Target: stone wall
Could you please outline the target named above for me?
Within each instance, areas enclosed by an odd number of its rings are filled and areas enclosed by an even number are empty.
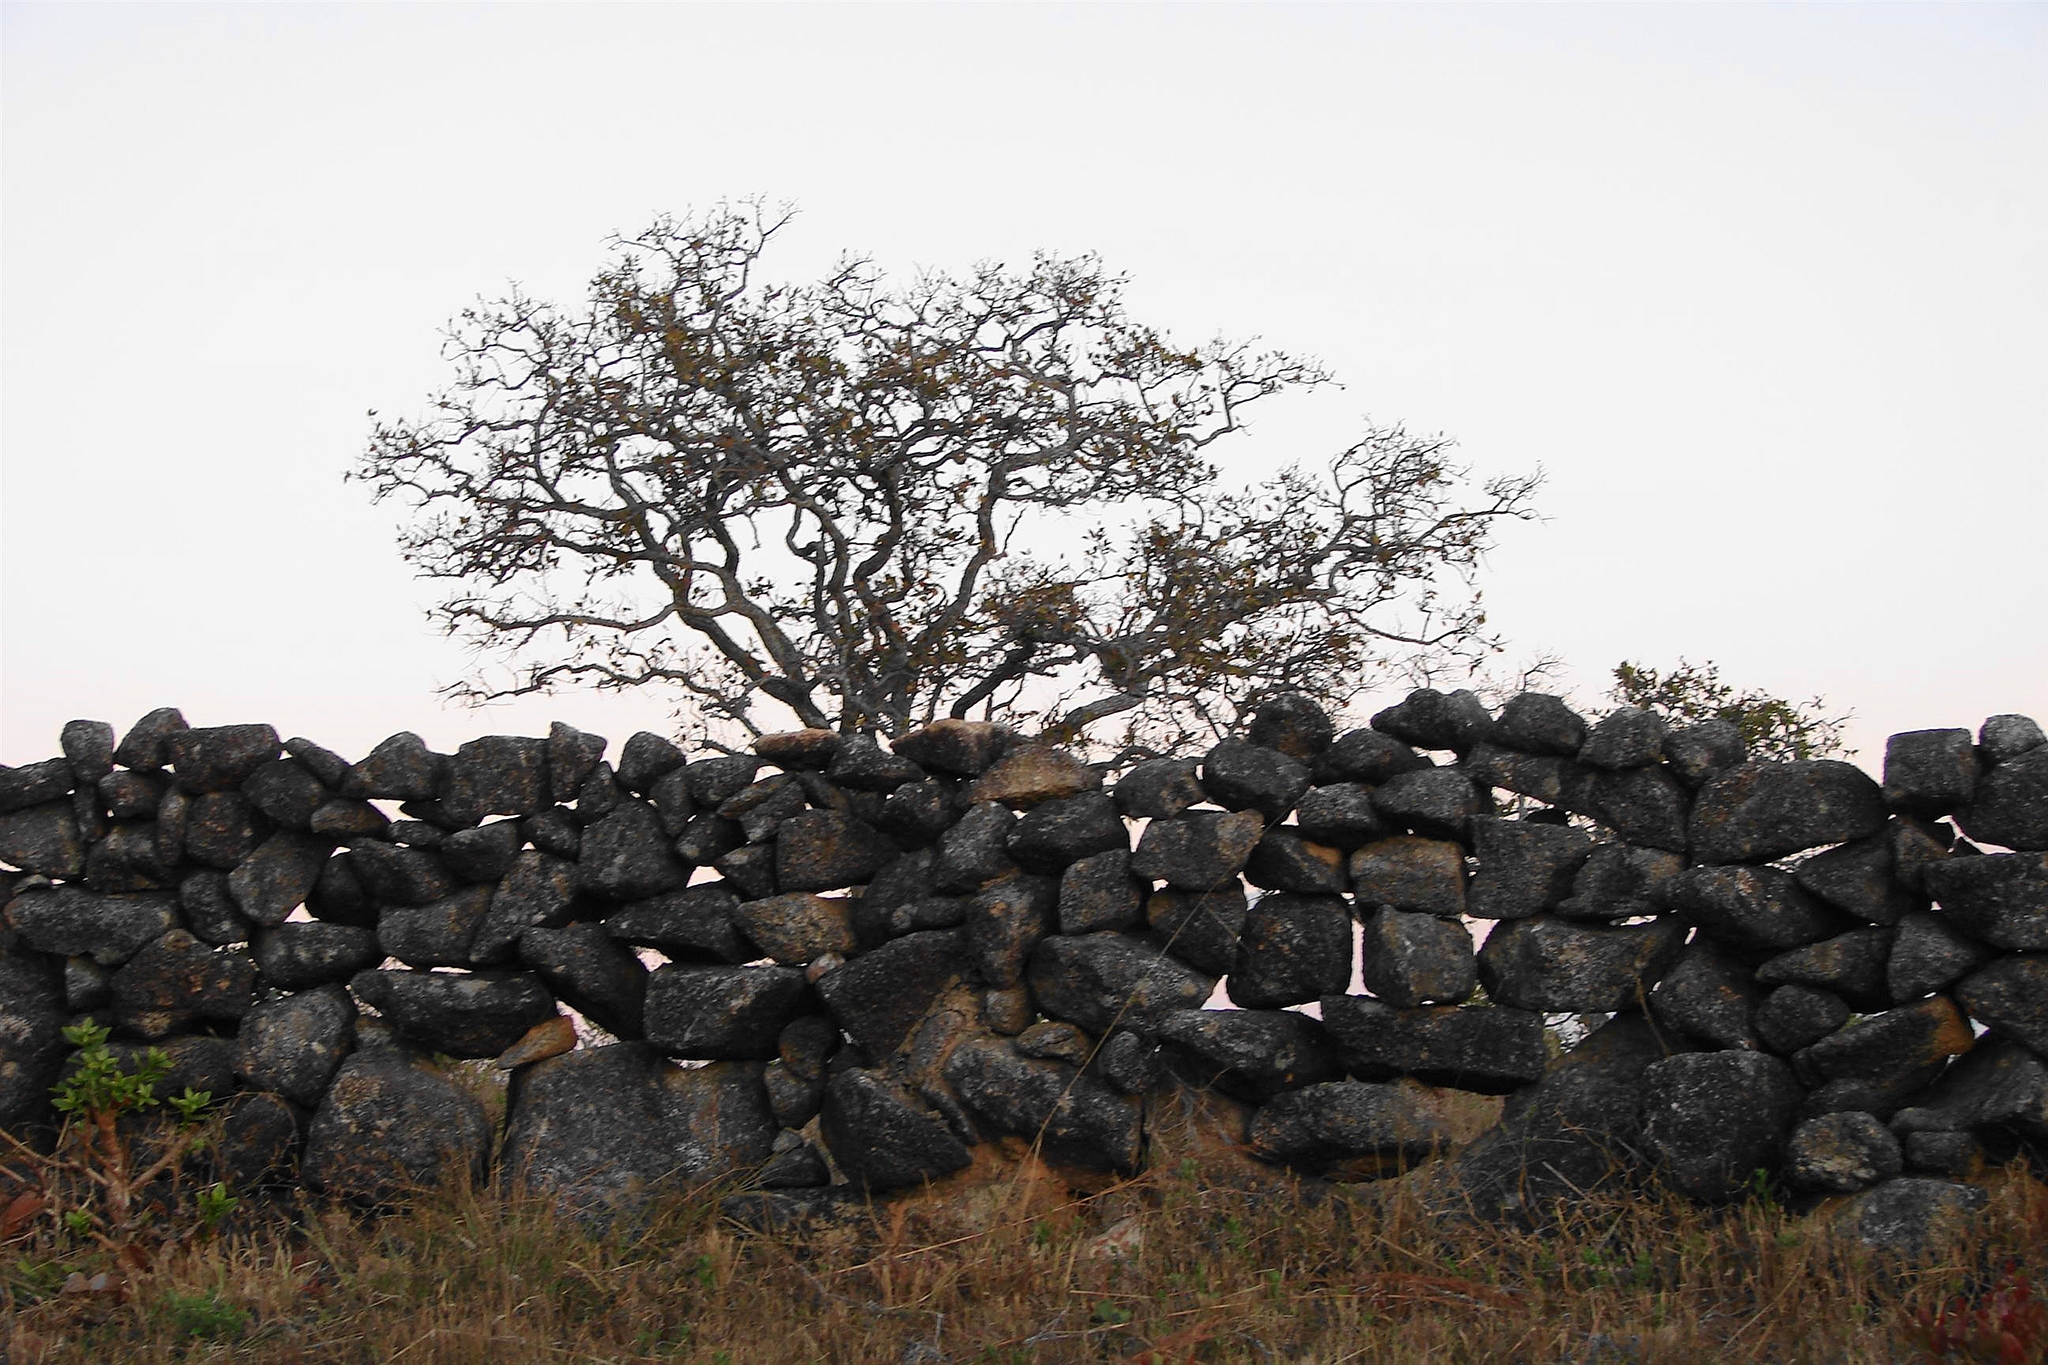
[[[356,763],[260,724],[196,729],[161,709],[127,731],[73,721],[53,760],[1,771],[0,1124],[20,1135],[47,1127],[68,1022],[93,1015],[128,1049],[161,1046],[173,1063],[160,1094],[192,1085],[225,1100],[225,1171],[239,1185],[287,1181],[369,1204],[459,1166],[524,1182],[591,1210],[730,1173],[789,1191],[908,1188],[968,1166],[977,1142],[1022,1137],[1059,1165],[1127,1173],[1144,1165],[1152,1106],[1175,1090],[1216,1094],[1259,1160],[1355,1180],[1414,1168],[1431,1198],[1496,1217],[1608,1180],[1652,1177],[1705,1202],[1735,1197],[1762,1167],[1812,1191],[1914,1186],[2048,1139],[2048,749],[2025,717],[1893,737],[1880,784],[1845,762],[1748,763],[1735,730],[1622,710],[1591,726],[1556,698],[1527,693],[1493,714],[1471,694],[1422,691],[1344,735],[1301,698],[1282,698],[1202,757],[1147,762],[1114,776],[990,724],[947,720],[883,746],[818,730],[763,737],[754,756],[690,756],[648,732],[619,746],[560,725],[545,738],[488,736],[443,756],[401,733]],[[1452,1154],[1416,1083],[1510,1096],[1500,1126]],[[433,1056],[494,1059],[511,1073],[503,1130]]]

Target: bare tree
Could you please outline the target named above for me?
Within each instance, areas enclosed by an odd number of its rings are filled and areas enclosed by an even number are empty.
[[[449,689],[480,700],[580,684],[672,687],[703,730],[800,724],[896,734],[942,715],[999,714],[1098,745],[1167,746],[1226,728],[1267,691],[1300,688],[1340,704],[1405,650],[1481,652],[1490,645],[1472,578],[1496,520],[1527,517],[1537,477],[1492,479],[1466,504],[1444,440],[1373,428],[1318,471],[1292,467],[1256,489],[1225,491],[1206,455],[1258,399],[1330,382],[1315,364],[1236,342],[1185,350],[1124,314],[1120,280],[1091,256],[889,282],[867,259],[849,258],[815,284],[763,279],[761,256],[791,215],[750,204],[657,224],[616,248],[584,307],[564,311],[518,294],[465,311],[447,333],[456,377],[422,419],[379,422],[355,478],[415,509],[401,546],[421,576],[450,584],[437,618],[515,668]]]

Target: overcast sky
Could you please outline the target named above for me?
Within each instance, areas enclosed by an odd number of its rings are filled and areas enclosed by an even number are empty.
[[[0,763],[50,757],[65,719],[132,720],[168,703],[199,725],[264,720],[355,757],[399,728],[446,748],[484,732],[542,733],[552,717],[613,737],[665,725],[669,699],[575,694],[472,712],[436,697],[468,660],[432,628],[392,542],[397,511],[340,479],[367,443],[367,409],[411,414],[446,377],[438,330],[467,301],[517,282],[569,302],[602,262],[605,236],[726,197],[762,194],[801,206],[779,259],[799,277],[851,248],[902,269],[1095,250],[1130,277],[1134,313],[1187,339],[1250,334],[1324,360],[1348,387],[1262,419],[1230,464],[1243,475],[1336,450],[1362,417],[1451,434],[1478,473],[1546,470],[1542,522],[1504,533],[1483,582],[1511,656],[1561,654],[1582,700],[1598,700],[1615,661],[1717,660],[1728,679],[1857,711],[1850,738],[1874,769],[1886,734],[2048,706],[2048,6],[1929,6],[179,5],[4,6],[4,456],[0,492]]]

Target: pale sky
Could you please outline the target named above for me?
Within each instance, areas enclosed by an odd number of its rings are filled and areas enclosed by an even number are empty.
[[[1129,277],[1136,316],[1191,340],[1248,335],[1322,359],[1348,387],[1266,412],[1227,463],[1244,476],[1338,450],[1362,417],[1453,435],[1478,474],[1544,468],[1543,522],[1506,531],[1483,582],[1511,655],[1561,654],[1581,701],[1600,701],[1613,663],[1716,659],[1729,680],[1857,711],[1850,739],[1874,770],[1887,733],[2048,710],[2048,5],[1984,5],[188,5],[4,5],[4,333],[0,348],[0,763],[53,756],[62,722],[180,706],[194,725],[265,721],[355,757],[400,728],[445,749],[482,733],[542,733],[555,717],[613,738],[666,725],[667,697],[572,694],[473,711],[436,697],[468,660],[432,627],[392,541],[397,509],[340,480],[368,442],[367,409],[409,415],[448,378],[438,330],[463,304],[513,282],[566,304],[604,261],[604,237],[725,198],[761,194],[803,210],[776,259],[799,278],[853,248],[901,270],[1094,250]]]

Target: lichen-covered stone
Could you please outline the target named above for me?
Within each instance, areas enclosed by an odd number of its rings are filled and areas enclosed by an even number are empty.
[[[0,817],[0,862],[27,872],[50,877],[76,878],[85,870],[86,845],[69,799],[34,805]]]
[[[1298,1166],[1319,1167],[1332,1162],[1365,1163],[1374,1174],[1394,1173],[1421,1163],[1449,1144],[1449,1132],[1410,1091],[1393,1085],[1353,1081],[1328,1081],[1277,1095],[1254,1115],[1247,1134],[1252,1153],[1264,1160]]]
[[[1755,979],[1765,985],[1796,983],[1822,988],[1839,995],[1858,1011],[1880,1011],[1893,1004],[1885,972],[1894,932],[1888,928],[1874,927],[1853,930],[1768,959],[1756,968]]]
[[[1334,740],[1335,726],[1327,711],[1308,694],[1297,692],[1282,692],[1269,697],[1256,708],[1244,736],[1249,743],[1276,750],[1305,763],[1312,763]]]
[[[356,997],[391,1022],[404,1035],[431,1051],[459,1058],[489,1058],[501,1054],[534,1026],[557,1013],[555,1000],[532,974],[499,972],[455,973],[400,970],[372,970],[357,974],[349,984]]]
[[[1131,856],[1128,849],[1115,849],[1081,859],[1069,866],[1061,876],[1056,915],[1058,933],[1071,935],[1131,928],[1142,922],[1145,888],[1131,873]]]
[[[847,954],[858,948],[845,900],[806,893],[789,893],[741,903],[731,912],[734,925],[767,956],[784,965],[801,966],[828,953]]]
[[[1228,812],[1190,811],[1176,818],[1151,820],[1141,836],[1131,863],[1133,873],[1142,879],[1163,880],[1176,889],[1199,892],[1223,888],[1234,883],[1264,832],[1265,820],[1256,810]]]
[[[689,874],[662,828],[660,818],[651,806],[639,801],[623,801],[608,814],[584,829],[578,859],[578,879],[581,889],[615,902],[635,901],[687,885]]]
[[[1841,1234],[1874,1251],[1909,1262],[1919,1261],[1940,1248],[1944,1240],[1964,1232],[1974,1215],[1989,1202],[1989,1191],[1979,1185],[1918,1177],[1898,1177],[1857,1194],[1833,1213],[1832,1221]]]
[[[490,1124],[480,1102],[444,1076],[396,1051],[358,1053],[343,1062],[310,1122],[302,1165],[305,1182],[315,1192],[362,1206],[385,1206],[416,1192],[453,1179],[483,1180],[490,1144]]]
[[[394,906],[424,905],[449,895],[456,889],[456,883],[435,855],[427,850],[363,840],[352,846],[349,855],[350,869],[365,891],[379,904]]]
[[[260,768],[278,758],[282,746],[274,729],[265,723],[182,729],[166,736],[165,749],[178,787],[191,794],[230,791],[240,786]]]
[[[1153,1029],[1158,1040],[1171,1046],[1170,1056],[1189,1082],[1249,1101],[1262,1101],[1287,1090],[1340,1078],[1343,1070],[1338,1051],[1317,1020],[1291,1010],[1183,1010],[1162,1015]]]
[[[152,1040],[183,1031],[199,1020],[239,1021],[253,1004],[256,982],[256,966],[245,953],[232,949],[216,949],[181,929],[172,929],[143,947],[111,976],[110,1016],[118,1029]]]
[[[1889,736],[1884,753],[1882,790],[1886,801],[1895,810],[1932,817],[1942,816],[1967,803],[1974,792],[1979,769],[1970,731],[1965,728],[1912,731]]]
[[[63,974],[54,962],[9,947],[0,935],[0,1129],[21,1136],[50,1122],[50,1090],[70,1046],[61,1033],[68,1022]]]
[[[1781,1055],[1790,1055],[1829,1036],[1846,1024],[1851,1014],[1850,1006],[1837,995],[1816,987],[1794,984],[1779,987],[1769,992],[1758,1005],[1754,1018],[1758,1037],[1766,1048]]]
[[[1755,1025],[1755,1014],[1762,997],[1750,972],[1704,938],[1693,941],[1652,989],[1648,1001],[1652,1014],[1662,1026],[1718,1047],[1754,1050],[1763,1046]]]
[[[1611,1012],[1641,1007],[1652,986],[1673,963],[1685,943],[1685,927],[1667,918],[1640,925],[1593,926],[1546,916],[1497,924],[1477,956],[1478,973],[1490,999],[1498,1004],[1539,1011]]]
[[[1603,843],[1594,847],[1573,878],[1570,894],[1556,904],[1554,912],[1569,919],[1612,920],[1651,916],[1663,912],[1668,884],[1684,867],[1684,859],[1664,850],[1642,849],[1619,843]]]
[[[1496,719],[1493,738],[1496,743],[1527,753],[1573,756],[1587,739],[1588,723],[1562,699],[1551,694],[1523,692],[1508,700]]]
[[[1348,889],[1348,864],[1343,850],[1309,841],[1285,826],[1267,829],[1247,861],[1243,875],[1251,885],[1273,891],[1307,895],[1337,895]]]
[[[1461,769],[1429,767],[1397,774],[1373,790],[1373,806],[1388,827],[1410,831],[1428,838],[1461,839],[1467,837],[1472,819],[1490,809],[1485,795]]]
[[[1008,729],[994,723],[945,718],[892,740],[893,752],[925,769],[960,777],[976,777],[990,769],[1012,743],[1014,736]]]
[[[423,906],[389,907],[380,915],[376,937],[384,953],[414,968],[465,967],[478,962],[471,947],[491,905],[492,889],[487,886],[471,886]]]
[[[1444,1006],[1402,1009],[1358,995],[1327,996],[1319,1003],[1324,1028],[1341,1047],[1346,1068],[1359,1079],[1379,1081],[1406,1075],[1430,1084],[1487,1094],[1507,1093],[1534,1082],[1544,1074],[1548,1059],[1542,1015],[1514,1008]]]
[[[1971,1017],[2030,1048],[2037,1055],[2048,1057],[2048,954],[2001,956],[1962,980],[1955,993]]]
[[[875,1074],[851,1068],[830,1079],[820,1117],[821,1131],[832,1157],[857,1188],[874,1191],[917,1186],[966,1167],[972,1159],[966,1147],[941,1118],[913,1102]]]
[[[537,973],[558,999],[619,1039],[630,1040],[644,1036],[644,1005],[649,971],[631,951],[609,936],[601,923],[583,921],[560,928],[530,927],[516,941],[519,961]]]
[[[1684,854],[1689,844],[1688,823],[1691,801],[1686,789],[1660,766],[1594,772],[1589,790],[1591,813],[1630,844]]]
[[[1791,875],[1774,867],[1694,866],[1674,875],[1662,891],[1668,904],[1684,919],[1722,942],[1742,951],[1782,951],[1817,942],[1851,927],[1840,915],[1812,898],[1795,883]]]
[[[647,1041],[672,1056],[697,1059],[764,1060],[777,1056],[781,1031],[809,1005],[812,993],[802,971],[794,967],[670,965],[658,968],[646,982],[643,1014]]]
[[[259,926],[270,927],[283,923],[312,890],[333,847],[325,839],[291,830],[278,830],[228,875],[227,888],[243,915]]]
[[[1970,801],[1954,812],[1955,823],[1972,839],[2019,851],[2048,851],[2048,746],[2033,748],[1995,764],[1982,776]]]
[[[580,885],[577,865],[535,849],[519,853],[508,871],[489,894],[489,905],[467,948],[477,960],[490,961],[500,958],[526,929],[537,927],[552,927],[566,922]]]
[[[2014,853],[1972,857],[1946,858],[1925,868],[1924,885],[1938,903],[1943,917],[1969,937],[1994,948],[2023,952],[2048,950],[2048,853]]]
[[[962,982],[968,969],[959,932],[927,931],[912,933],[852,959],[817,978],[816,991],[839,1028],[877,1062],[885,1060],[902,1048],[935,999]]]
[[[1066,749],[1036,744],[1013,749],[969,785],[966,798],[971,802],[993,801],[1021,809],[1098,790],[1102,786],[1103,774]]]
[[[1054,936],[1042,940],[1033,951],[1026,972],[1027,983],[1042,1012],[1053,1018],[1067,1020],[1098,1036],[1118,1025],[1153,1025],[1170,1010],[1199,1008],[1213,992],[1215,979],[1163,954],[1140,939],[1118,933],[1098,933],[1078,937]]]
[[[1583,831],[1563,826],[1492,817],[1475,817],[1470,825],[1478,868],[1466,890],[1466,913],[1481,919],[1522,919],[1553,908],[1572,893],[1574,878],[1594,849],[1593,839]]]
[[[1575,755],[1580,763],[1597,769],[1615,771],[1648,766],[1657,763],[1663,756],[1665,743],[1670,731],[1669,723],[1656,712],[1641,708],[1621,707],[1601,718],[1592,728]]]
[[[1351,983],[1353,921],[1348,906],[1340,896],[1278,892],[1261,897],[1247,912],[1226,982],[1231,1001],[1244,1009],[1270,1009],[1306,1003],[1325,995],[1342,993]]]
[[[1402,911],[1383,905],[1366,917],[1361,943],[1361,973],[1364,986],[1375,997],[1396,1008],[1407,1009],[1426,1004],[1457,1005],[1472,995],[1478,983],[1472,938],[1462,923],[1432,915]],[[1340,988],[1322,994],[1342,994]]]
[[[1948,1057],[1967,1052],[1975,1042],[1969,1023],[1948,997],[1937,995],[1916,1003],[1872,1015],[1800,1051],[1794,1059],[1802,1075],[1815,1080],[1876,1080],[1938,1063]]]
[[[934,888],[940,892],[967,893],[1016,870],[1008,849],[1008,840],[1018,818],[1002,805],[990,802],[971,806],[938,840],[931,876]]]
[[[102,966],[113,967],[127,961],[146,945],[179,925],[177,902],[161,891],[103,896],[74,886],[32,886],[6,902],[6,924],[20,935],[21,942],[30,949],[59,956],[87,955]]]
[[[742,902],[730,889],[709,882],[634,902],[613,911],[603,922],[608,933],[620,942],[656,950],[676,961],[713,961],[736,964],[750,960],[757,954],[735,925],[734,915]]]
[[[1414,690],[1400,703],[1377,713],[1370,719],[1372,728],[1421,749],[1452,749],[1462,754],[1491,737],[1495,722],[1481,700],[1471,691],[1461,690],[1445,694],[1428,687]]]
[[[304,1108],[315,1107],[341,1063],[353,1048],[357,1009],[344,986],[331,983],[255,1005],[242,1020],[237,1035],[237,1072],[254,1090],[275,1093]]]
[[[1643,1138],[1662,1182],[1695,1201],[1717,1203],[1734,1199],[1750,1186],[1755,1170],[1771,1166],[1797,1110],[1801,1089],[1784,1061],[1765,1053],[1725,1050],[1681,1055],[1650,1064],[1642,1074]]]
[[[1058,901],[1058,883],[1053,878],[1016,873],[986,885],[966,901],[964,938],[967,954],[981,981],[994,988],[1006,988],[1020,983],[1031,949],[1051,931]]]
[[[1296,827],[1303,839],[1349,852],[1391,832],[1372,803],[1373,788],[1363,783],[1349,782],[1315,787],[1305,794],[1296,809]]]
[[[1056,875],[1080,859],[1095,854],[1130,848],[1130,835],[1109,794],[1093,791],[1039,802],[1009,830],[1006,849],[1013,860],[1027,872]]]
[[[1356,902],[1362,907],[1386,905],[1401,910],[1455,917],[1467,912],[1464,851],[1457,843],[1401,834],[1359,847],[1351,856],[1349,867]]]
[[[1208,799],[1197,778],[1198,763],[1190,759],[1160,758],[1139,763],[1123,775],[1114,786],[1113,796],[1120,813],[1132,819],[1172,819],[1190,807]]]
[[[1810,1119],[1795,1127],[1786,1142],[1784,1164],[1787,1180],[1797,1188],[1833,1193],[1852,1193],[1899,1175],[1905,1166],[1901,1143],[1881,1121],[1867,1112],[1844,1110]]]
[[[1376,729],[1358,728],[1344,733],[1316,757],[1313,767],[1314,779],[1318,785],[1353,784],[1375,786],[1399,773],[1431,765],[1430,761],[1405,742]]]
[[[1277,821],[1286,815],[1310,785],[1309,765],[1276,750],[1234,739],[1223,741],[1209,750],[1202,761],[1201,786],[1211,799],[1231,811],[1256,810],[1270,821]]]
[[[1142,1106],[1137,1098],[1120,1094],[1069,1062],[1025,1056],[997,1040],[969,1040],[954,1049],[943,1066],[944,1077],[964,1104],[993,1130],[1028,1139],[1047,1161],[1089,1169],[1131,1173],[1138,1170],[1142,1153]]]
[[[1803,861],[1795,871],[1796,882],[1819,899],[1862,920],[1878,924],[1894,924],[1907,915],[1926,908],[1927,896],[1912,880],[1899,874],[1895,854],[1901,840],[1918,832],[1906,829],[1908,822],[1895,819],[1884,833],[1829,849]]]
[[[1946,918],[1925,912],[1906,915],[1898,922],[1885,967],[1887,985],[1892,1001],[1901,1004],[1945,988],[1993,956],[1994,951],[1958,933]]]
[[[1690,820],[1692,855],[1703,864],[1763,862],[1819,846],[1862,838],[1879,832],[1888,813],[1880,786],[1852,765],[1834,760],[1808,760],[1789,762],[1743,764],[1703,783]]]
[[[367,928],[308,920],[285,923],[257,934],[252,948],[261,986],[284,991],[301,991],[331,983],[347,983],[356,973],[376,967],[386,957],[375,932]]]
[[[1146,901],[1146,917],[1151,929],[1150,938],[1165,952],[1215,977],[1232,970],[1238,953],[1239,941],[1248,911],[1248,901],[1240,885],[1214,891],[1192,892],[1170,889],[1153,893]]]

